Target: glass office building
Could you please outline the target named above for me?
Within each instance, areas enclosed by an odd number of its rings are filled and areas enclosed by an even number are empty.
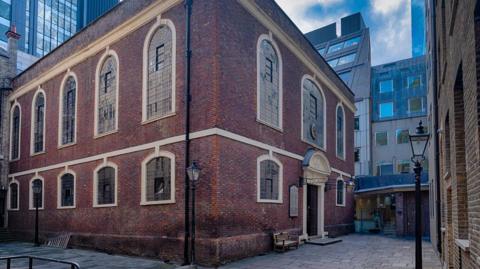
[[[11,20],[11,0],[0,0],[0,44],[4,47],[6,47],[7,42],[7,38],[4,33],[7,32],[10,26]]]

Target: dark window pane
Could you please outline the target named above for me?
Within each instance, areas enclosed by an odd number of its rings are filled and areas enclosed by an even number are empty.
[[[73,206],[74,204],[74,176],[71,174],[66,174],[61,177],[61,206]]]
[[[98,173],[97,192],[97,205],[110,204],[115,204],[115,169],[111,167],[106,167],[101,169],[96,173]]]
[[[171,159],[166,157],[159,157],[148,161],[146,169],[147,169],[146,188],[146,201],[155,201],[170,200],[171,198]]]

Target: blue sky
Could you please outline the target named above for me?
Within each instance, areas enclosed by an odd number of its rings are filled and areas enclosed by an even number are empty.
[[[275,0],[290,17],[303,33],[305,33],[334,22],[340,23],[340,18],[356,12],[361,12],[364,18],[366,25],[370,28],[372,57],[372,65],[377,65],[411,57],[412,53],[411,36],[411,21],[410,0]],[[340,30],[337,26],[337,34]]]

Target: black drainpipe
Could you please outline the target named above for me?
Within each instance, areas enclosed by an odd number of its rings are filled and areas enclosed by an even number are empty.
[[[437,249],[440,254],[442,251],[442,242],[441,219],[441,192],[440,185],[439,152],[439,136],[438,129],[439,131],[438,116],[438,102],[437,95],[438,91],[437,74],[437,50],[436,17],[436,0],[432,0],[431,5],[432,18],[430,22],[432,26],[432,52],[433,84],[433,97],[434,119],[434,127],[433,134],[435,138],[434,148],[435,168],[435,177],[436,185],[435,183],[436,199],[435,203],[436,208],[437,240]]]
[[[192,4],[193,0],[185,0],[184,4],[185,8],[186,16],[186,35],[185,39],[186,43],[185,58],[186,58],[185,81],[185,153],[185,167],[184,171],[185,189],[185,217],[185,227],[184,250],[184,265],[190,264],[189,250],[190,228],[190,182],[186,170],[190,163],[190,110],[191,96],[190,92],[191,76],[191,27],[190,23],[191,19]]]

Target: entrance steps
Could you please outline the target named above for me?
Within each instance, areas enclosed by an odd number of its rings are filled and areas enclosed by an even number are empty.
[[[15,239],[12,234],[7,230],[9,229],[4,228],[0,228],[0,243],[9,242],[15,241]]]
[[[324,246],[329,245],[337,243],[342,242],[342,240],[337,238],[320,237],[314,238],[316,237],[311,237],[304,243],[307,244],[317,245]]]

